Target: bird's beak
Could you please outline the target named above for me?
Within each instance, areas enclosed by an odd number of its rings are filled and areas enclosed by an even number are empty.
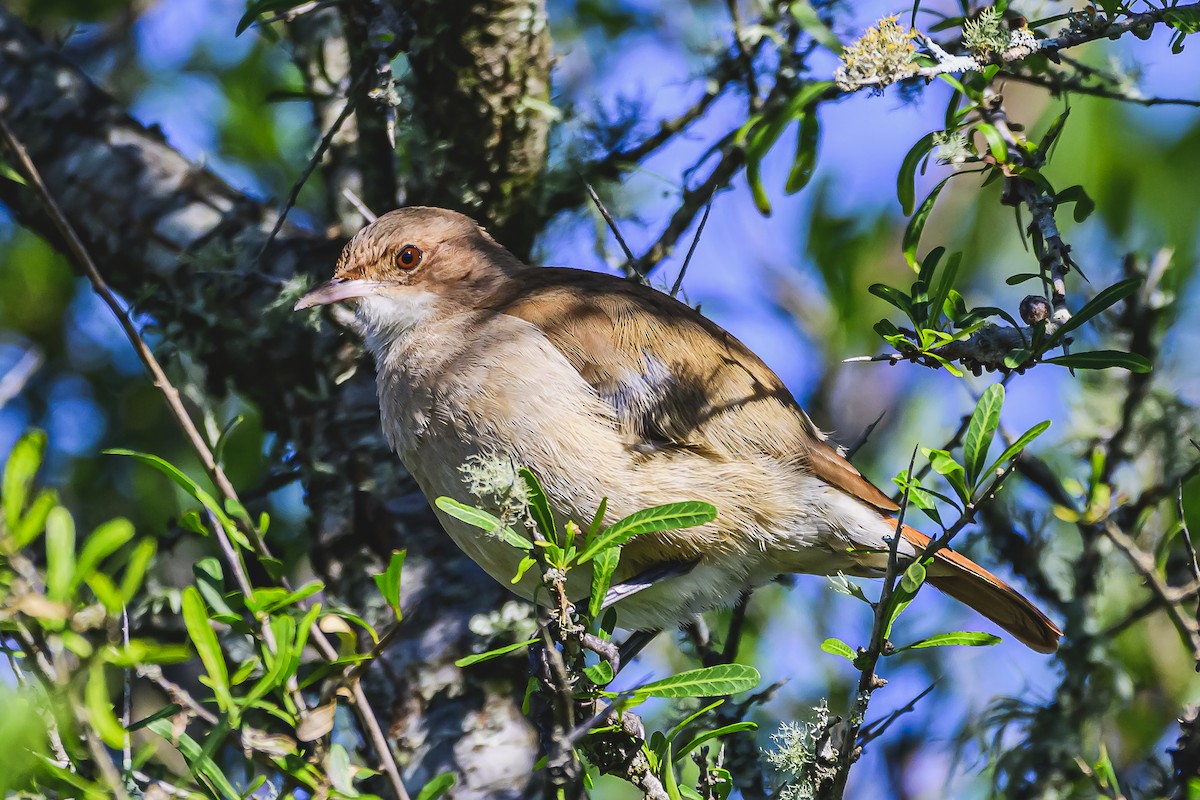
[[[297,311],[321,305],[327,305],[371,295],[384,288],[391,287],[393,283],[371,280],[335,278],[322,284],[306,294],[296,303],[293,310]]]

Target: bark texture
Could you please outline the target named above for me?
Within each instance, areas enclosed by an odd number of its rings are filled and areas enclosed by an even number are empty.
[[[550,125],[550,40],[544,0],[421,0],[406,4],[416,26],[409,54],[412,73],[405,86],[412,131],[410,202],[453,208],[486,221],[493,234],[521,256],[526,256],[542,224],[537,186],[545,166]]]
[[[510,692],[525,683],[523,659],[493,662],[481,670],[457,670],[452,661],[480,643],[467,624],[477,615],[499,608],[510,596],[466,559],[437,527],[424,502],[382,440],[369,361],[361,363],[349,381],[334,381],[357,363],[358,349],[328,324],[316,331],[289,310],[298,288],[295,275],[327,276],[341,244],[287,226],[262,256],[257,258],[276,211],[246,196],[173,150],[158,132],[133,120],[117,103],[12,14],[0,8],[0,112],[25,146],[111,285],[159,321],[167,362],[178,352],[205,368],[210,396],[234,390],[261,408],[264,427],[294,445],[314,520],[313,563],[342,602],[362,609],[374,593],[366,577],[393,548],[408,548],[404,580],[406,621],[383,669],[369,671],[370,690],[412,793],[440,771],[452,770],[461,776],[455,798],[500,797],[528,790],[537,741]],[[0,197],[21,224],[48,235],[51,227],[22,185],[0,180]]]

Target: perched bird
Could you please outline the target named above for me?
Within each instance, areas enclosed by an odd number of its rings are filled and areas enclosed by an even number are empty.
[[[697,562],[689,573],[664,579],[618,603],[618,625],[633,630],[661,630],[724,603],[782,573],[883,575],[898,506],[860,474],[818,430],[775,374],[741,342],[692,308],[647,286],[591,271],[531,267],[521,262],[466,216],[438,208],[410,207],[388,213],[356,234],[339,258],[334,278],[302,297],[295,309],[352,301],[375,363],[383,429],[388,441],[431,501],[442,495],[472,503],[466,464],[486,459],[528,467],[541,481],[557,518],[588,522],[606,497],[610,522],[649,506],[685,500],[705,500],[718,508],[717,520],[699,527],[633,537],[623,549],[617,580],[628,579],[667,563]],[[1017,591],[957,552],[942,549],[928,570],[929,583],[973,608],[1038,652],[1054,652],[1062,632]],[[497,580],[509,585],[522,553],[502,540],[438,511],[441,523],[461,549]],[[906,525],[898,549],[910,558],[930,540]],[[529,575],[513,589],[531,599],[538,581]]]

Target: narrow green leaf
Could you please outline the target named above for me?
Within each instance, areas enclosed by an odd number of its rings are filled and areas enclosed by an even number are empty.
[[[915,200],[915,181],[918,168],[921,162],[930,152],[934,146],[934,141],[939,131],[933,131],[928,133],[915,143],[903,159],[898,176],[897,193],[904,215],[908,216],[912,214]]]
[[[537,560],[527,555],[519,561],[518,566],[513,578],[510,580],[510,584],[515,585],[519,583],[524,577],[528,570],[537,565]]]
[[[1044,161],[1049,157],[1049,152],[1056,142],[1063,129],[1071,109],[1068,108],[1055,118],[1051,124],[1047,132],[1043,137],[1037,148],[1037,153],[1040,160]]]
[[[132,732],[148,726],[152,723],[159,720],[168,719],[183,710],[182,705],[175,703],[171,703],[155,712],[139,720],[132,722],[127,729]]]
[[[711,730],[700,734],[677,751],[675,759],[677,761],[707,742],[715,738],[745,731],[753,731],[758,729],[757,724],[751,721],[740,721]]]
[[[1104,289],[1099,292],[1073,315],[1070,319],[1058,328],[1047,344],[1047,349],[1052,348],[1062,341],[1066,334],[1080,327],[1086,322],[1116,303],[1137,291],[1142,279],[1137,277],[1123,280]]]
[[[109,747],[120,749],[125,744],[126,732],[113,710],[103,663],[93,662],[89,670],[84,695],[88,716],[88,720],[92,728]]]
[[[987,455],[999,423],[1001,411],[1005,398],[1005,390],[1001,383],[993,383],[985,389],[976,405],[965,434],[963,447],[967,486],[972,489],[976,487],[986,461]]]
[[[611,585],[611,580],[619,563],[621,549],[617,547],[610,547],[597,552],[593,560],[593,570],[588,610],[589,615],[593,620],[600,614],[605,597]]]
[[[442,797],[452,788],[456,785],[457,779],[456,774],[449,772],[442,772],[426,783],[416,795],[414,800],[438,800]]]
[[[455,665],[460,668],[491,660],[523,648],[536,643],[539,639],[533,638],[528,640],[513,643],[484,653],[474,654],[455,661]]]
[[[32,543],[44,530],[50,511],[58,506],[58,494],[53,490],[42,490],[36,497],[24,514],[20,516],[17,524],[9,529],[14,547],[20,549]]]
[[[603,497],[600,502],[599,506],[588,527],[586,534],[586,542],[590,543],[600,532],[603,528],[604,519],[606,515],[608,502],[607,497]]]
[[[564,542],[557,529],[552,511],[546,494],[537,478],[529,469],[523,467],[518,471],[526,486],[530,511],[537,526],[544,536],[550,541],[565,547],[568,543]]]
[[[6,528],[11,532],[15,529],[29,496],[36,473],[42,461],[47,441],[47,434],[40,430],[33,430],[21,437],[12,448],[6,462],[2,483],[0,483],[0,508]]]
[[[699,526],[717,518],[717,508],[711,504],[699,501],[685,501],[647,508],[625,517],[603,531],[577,558],[579,564],[585,563],[595,557],[601,550],[623,544],[635,535],[670,530],[677,530]]]
[[[822,643],[821,648],[824,652],[844,658],[852,663],[854,662],[856,655],[854,650],[848,644],[837,638],[828,638]]]
[[[1003,452],[986,470],[987,474],[994,473],[999,467],[1018,455],[1026,446],[1051,426],[1051,420],[1045,420],[1032,427],[1023,434],[1008,447]]]
[[[72,581],[75,571],[75,553],[76,533],[74,519],[65,507],[57,506],[48,515],[46,526],[46,581],[48,597],[53,600],[67,602],[72,596]]]
[[[123,518],[117,518],[101,524],[86,538],[78,559],[71,582],[71,590],[75,589],[105,560],[133,538],[135,531],[131,522]]]
[[[924,638],[910,644],[896,648],[895,652],[900,652],[906,650],[945,646],[968,646],[975,647],[996,645],[1002,641],[1000,637],[984,632],[959,631],[938,634]]]
[[[997,162],[1005,164],[1008,160],[1008,147],[1002,136],[996,127],[988,123],[978,123],[975,127],[984,137],[988,144],[989,150]]]
[[[525,551],[533,549],[533,543],[502,522],[499,518],[481,509],[466,505],[448,497],[443,496],[435,499],[435,506],[445,513],[459,520],[499,537],[512,546]]]
[[[182,615],[191,641],[203,663],[217,702],[222,711],[228,713],[234,710],[233,698],[230,689],[228,670],[215,632],[211,627],[208,617],[208,611],[198,590],[193,586],[189,586],[184,589],[182,596]]]
[[[1074,353],[1045,359],[1044,363],[1079,369],[1098,369],[1119,368],[1138,373],[1149,373],[1152,368],[1151,362],[1141,355],[1121,351],[1109,350],[1099,350]]]
[[[389,606],[393,611],[397,621],[402,620],[402,614],[400,606],[400,594],[401,576],[406,554],[406,550],[394,550],[391,555],[388,566],[384,572],[374,576],[374,580],[380,592]]]
[[[637,697],[654,696],[672,698],[725,696],[749,690],[758,685],[760,678],[758,671],[752,667],[740,664],[723,664],[714,666],[686,671],[673,676],[649,683],[635,689],[632,694]]]
[[[904,312],[911,322],[916,323],[919,315],[910,297],[894,287],[879,283],[868,286],[868,291]]]
[[[689,725],[698,719],[706,713],[726,703],[725,699],[719,699],[688,715],[680,721],[667,733],[663,742],[663,747],[659,752],[665,751],[665,743],[673,741]]]
[[[158,719],[146,725],[150,730],[171,742],[179,749],[190,769],[205,779],[215,793],[225,800],[241,800],[241,795],[228,780],[222,771],[196,740],[186,733],[176,733],[172,721],[168,719]]]
[[[965,469],[945,450],[929,450],[924,452],[934,470],[945,477],[961,500],[965,503],[970,501],[970,493],[966,484],[965,475]]]
[[[119,591],[123,605],[129,605],[141,587],[146,573],[156,554],[157,544],[154,539],[144,538],[136,543],[128,560],[120,582]]]
[[[797,193],[807,185],[811,179],[817,162],[817,149],[820,135],[819,124],[815,111],[811,111],[802,116],[798,127],[796,152],[785,186],[785,194],[790,195]]]
[[[788,11],[802,30],[811,36],[816,43],[829,50],[836,55],[842,55],[843,45],[839,39],[820,17],[815,9],[808,0],[796,0],[788,5]]]
[[[1060,206],[1069,203],[1074,203],[1073,219],[1078,223],[1084,222],[1095,209],[1095,204],[1082,185],[1074,185],[1058,192],[1054,199],[1056,204]]]
[[[913,269],[917,268],[917,261],[916,254],[924,227],[931,213],[938,196],[948,181],[957,173],[953,173],[939,182],[922,203],[910,220],[905,230],[902,242],[904,255],[908,264]]]
[[[124,449],[110,449],[103,452],[107,455],[114,455],[128,457],[153,468],[168,477],[188,494],[207,508],[219,521],[231,537],[244,547],[250,546],[244,536],[238,529],[221,504],[210,494],[174,465],[155,455]]]

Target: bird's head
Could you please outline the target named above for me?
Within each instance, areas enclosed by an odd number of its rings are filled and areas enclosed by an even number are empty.
[[[358,232],[341,252],[333,278],[304,295],[293,308],[298,311],[316,306],[353,301],[369,338],[399,334],[434,314],[476,307],[505,281],[526,266],[496,242],[472,219],[456,212],[431,207],[408,207],[389,212]]]

